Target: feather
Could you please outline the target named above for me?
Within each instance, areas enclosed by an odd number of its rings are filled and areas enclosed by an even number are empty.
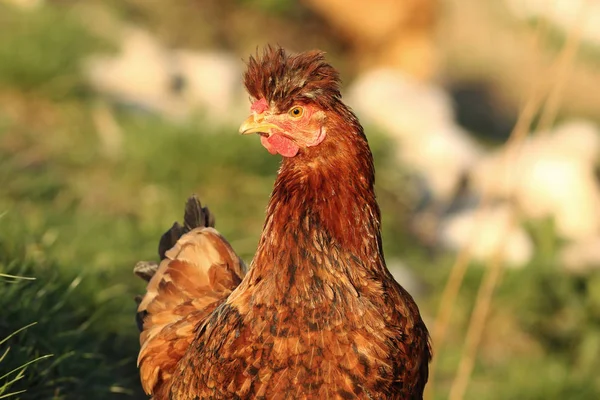
[[[187,201],[183,227],[177,224],[177,229],[168,231],[169,238],[180,231],[184,232],[170,249],[164,252],[163,259],[150,280],[144,295],[138,305],[138,320],[142,327],[140,339],[141,346],[138,361],[143,389],[149,394],[166,393],[173,370],[189,347],[196,327],[223,301],[240,282],[245,273],[245,265],[237,256],[229,244],[215,229],[206,226],[214,225],[214,220],[206,208],[202,208],[197,198],[192,197]],[[146,278],[147,263],[137,263],[136,272]],[[165,243],[164,235],[161,244]]]

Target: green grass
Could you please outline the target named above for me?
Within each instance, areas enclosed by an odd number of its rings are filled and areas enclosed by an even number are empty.
[[[17,366],[0,376],[0,398],[7,398],[16,396],[24,393],[27,390],[13,390],[12,387],[19,381],[25,377],[25,372],[28,366],[52,356],[52,353],[34,358],[29,361]],[[4,368],[9,365],[10,361],[4,361],[7,360],[11,360],[8,357],[11,350],[10,346],[6,345],[6,348],[0,347],[0,366]],[[36,324],[35,322],[27,325],[7,335],[7,336],[0,340],[0,346],[4,345],[15,336]],[[12,284],[20,280],[29,280],[33,278],[28,278],[5,274],[0,274],[0,280],[4,281],[5,283]]]
[[[0,275],[0,378],[0,390],[0,397],[25,390],[12,398],[35,399],[69,399],[144,398],[139,385],[135,361],[138,349],[134,296],[143,290],[143,283],[131,274],[136,261],[156,258],[158,237],[181,215],[184,201],[193,192],[216,214],[217,226],[244,259],[250,260],[258,240],[278,161],[261,147],[256,138],[236,135],[236,121],[228,128],[214,129],[198,119],[176,124],[128,110],[112,109],[91,93],[80,76],[79,63],[87,53],[108,48],[61,8],[46,7],[31,13],[18,12],[0,4],[0,25],[13,28],[14,35],[0,35]],[[573,276],[565,274],[556,263],[557,242],[548,223],[529,227],[541,249],[535,261],[525,269],[506,271],[496,296],[468,397],[474,399],[596,399],[600,394],[597,372],[600,366],[600,274]],[[429,251],[418,244],[407,229],[410,210],[415,206],[409,178],[392,158],[393,146],[387,138],[368,129],[377,164],[377,192],[382,209],[386,256],[403,258],[426,285],[426,292],[417,299],[427,317],[433,316],[454,255]],[[471,268],[459,298],[448,343],[441,354],[437,399],[445,398],[459,358],[468,319],[482,274],[482,268]],[[123,136],[119,153],[106,153],[93,118],[99,105],[110,108]],[[5,275],[35,277],[31,280],[15,279]]]
[[[58,98],[82,88],[84,79],[78,74],[79,66],[78,62],[81,58],[101,48],[108,49],[107,43],[92,36],[70,13],[63,10],[47,7],[41,12],[31,12],[21,11],[2,3],[0,7],[0,24],[4,33],[0,36],[0,87],[10,87],[25,91],[38,91],[49,97]]]

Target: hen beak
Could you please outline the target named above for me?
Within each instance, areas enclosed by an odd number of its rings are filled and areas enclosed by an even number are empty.
[[[264,135],[270,136],[272,129],[277,128],[277,126],[264,120],[264,114],[253,114],[247,119],[243,122],[239,129],[240,134],[245,135],[253,133],[266,134]]]

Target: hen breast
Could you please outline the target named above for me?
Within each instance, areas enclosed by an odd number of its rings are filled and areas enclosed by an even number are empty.
[[[391,281],[380,288],[382,298],[392,298],[387,304],[376,304],[364,296],[341,277],[330,276],[317,280],[327,290],[319,290],[311,285],[311,280],[299,266],[295,276],[307,290],[304,295],[275,284],[268,276],[253,285],[248,282],[257,269],[251,269],[249,275],[224,303],[220,304],[199,330],[175,372],[170,395],[175,399],[414,399],[422,398],[422,388],[414,387],[415,383],[424,384],[427,365],[429,351],[426,340],[418,340],[427,335],[419,320],[412,318],[414,312]],[[346,258],[340,253],[339,260]]]

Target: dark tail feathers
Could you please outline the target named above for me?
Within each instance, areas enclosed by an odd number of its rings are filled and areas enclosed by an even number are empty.
[[[185,208],[183,226],[176,221],[171,228],[161,237],[158,249],[160,260],[164,259],[166,251],[172,248],[182,235],[198,227],[214,227],[215,223],[214,215],[209,210],[207,207],[203,207],[198,197],[194,194],[188,198]]]

